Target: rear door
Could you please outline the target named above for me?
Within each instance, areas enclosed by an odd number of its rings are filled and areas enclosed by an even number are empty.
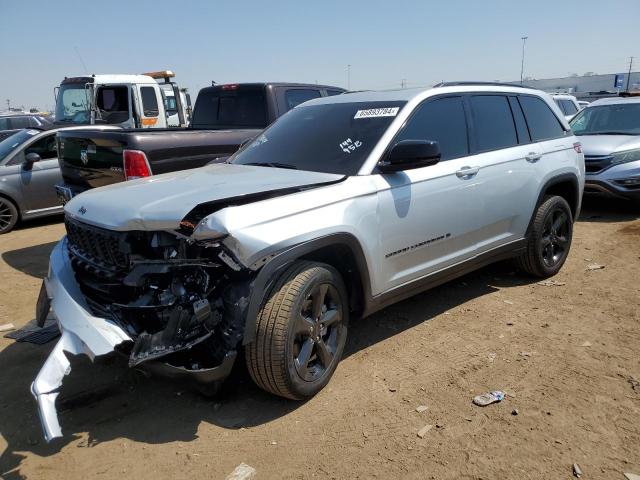
[[[526,158],[531,149],[530,139],[522,113],[515,97],[511,98],[506,94],[482,93],[468,95],[466,99],[470,114],[472,155],[468,159],[469,166],[479,169],[474,181],[474,201],[481,211],[478,217],[476,234],[478,254],[521,238],[532,211],[528,206],[536,196],[538,184],[535,170]]]
[[[462,96],[445,96],[425,101],[413,113],[392,144],[405,140],[434,140],[439,142],[442,156],[440,162],[435,165],[393,173],[373,175],[378,190],[379,206],[378,214],[380,251],[376,277],[381,280],[381,288],[387,290],[419,278],[470,258],[476,252],[478,218],[482,211],[476,199],[476,184],[473,173],[464,169],[469,166],[469,151],[467,121]]]

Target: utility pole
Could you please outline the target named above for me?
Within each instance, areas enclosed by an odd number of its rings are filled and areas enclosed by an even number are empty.
[[[521,74],[520,83],[522,86],[523,82],[524,62],[525,54],[525,47],[526,41],[528,38],[528,36],[523,36],[522,38],[521,36],[522,42],[522,48],[521,67]]]
[[[406,79],[401,79],[401,88],[404,89],[406,88]]]
[[[11,112],[9,111],[11,111],[10,106],[10,99],[6,99],[7,109],[7,111]]]
[[[632,56],[631,55],[630,60],[628,73],[627,80],[626,88],[627,94],[629,91],[630,80],[632,69],[633,61],[634,57]]]
[[[350,90],[350,76],[351,64],[348,64],[347,67],[347,90]]]

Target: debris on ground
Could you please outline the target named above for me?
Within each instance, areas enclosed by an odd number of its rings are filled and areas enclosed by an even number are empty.
[[[631,386],[632,390],[633,390],[636,392],[640,393],[640,381],[636,380],[633,376],[629,376],[628,381]]]
[[[392,392],[396,392],[397,390],[397,388],[393,387],[389,387],[389,391]]]
[[[513,409],[511,413],[513,416],[517,416],[519,413],[518,409]]]
[[[13,323],[10,323],[6,324],[0,325],[0,332],[7,332],[13,330],[15,330],[15,327]]]
[[[589,347],[593,345],[588,341],[586,341],[581,344],[582,347]]]
[[[501,391],[492,391],[477,396],[473,398],[473,403],[478,406],[487,406],[493,403],[501,402],[505,397],[505,393]]]
[[[493,362],[494,361],[496,357],[496,353],[490,353],[489,352],[488,357],[489,362]]]
[[[581,477],[583,473],[578,464],[576,463],[574,463],[572,467],[573,469],[573,475],[578,478],[580,478]]]
[[[418,437],[420,438],[424,438],[427,433],[433,428],[433,425],[426,425],[420,429],[417,434]]]
[[[595,264],[589,264],[586,268],[587,271],[591,271],[604,269],[605,267],[606,266],[602,265],[594,263]]]
[[[508,300],[504,300],[504,303],[509,305],[513,305],[515,303],[512,301]]]
[[[33,320],[21,328],[15,330],[5,334],[3,337],[15,340],[19,342],[24,342],[39,345],[44,345],[61,335],[56,320],[53,318],[48,318],[42,327],[38,326],[36,320]]]
[[[523,351],[519,353],[520,356],[525,357],[529,357],[533,356],[536,352],[535,351],[529,352]]]
[[[548,279],[536,283],[539,285],[544,286],[562,286],[566,285],[566,282],[557,281],[555,280]]]
[[[225,479],[226,480],[250,480],[254,478],[257,472],[254,468],[244,463],[240,463]]]
[[[422,413],[428,409],[429,408],[425,405],[421,405],[415,408],[418,413]]]

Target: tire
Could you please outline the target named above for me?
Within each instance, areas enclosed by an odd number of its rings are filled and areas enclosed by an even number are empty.
[[[566,200],[559,196],[546,196],[536,211],[528,238],[525,252],[517,260],[518,266],[526,272],[536,277],[545,278],[557,274],[566,260],[570,249],[573,230],[573,221],[571,209]]]
[[[346,341],[349,316],[348,297],[344,283],[339,273],[329,265],[305,261],[297,261],[279,276],[266,296],[256,319],[256,340],[245,347],[245,359],[251,377],[258,386],[271,393],[291,399],[300,400],[311,397],[320,391],[330,380],[342,355]]]
[[[17,209],[13,202],[6,198],[0,196],[0,234],[3,234],[7,233],[13,229],[17,222],[19,217],[19,214]]]

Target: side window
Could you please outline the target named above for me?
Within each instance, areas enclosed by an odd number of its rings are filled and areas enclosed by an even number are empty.
[[[25,149],[25,155],[32,153],[37,153],[42,160],[52,159],[57,157],[56,140],[55,135],[48,135],[38,140]]]
[[[519,100],[522,107],[532,140],[533,141],[540,141],[547,140],[564,136],[565,132],[563,127],[556,116],[546,103],[541,99],[537,97],[520,95]]]
[[[156,117],[159,115],[159,111],[156,93],[154,87],[141,87],[140,89],[142,100],[143,110],[145,117]]]
[[[9,122],[7,118],[0,118],[0,130],[8,130],[10,129]]]
[[[29,128],[30,126],[28,117],[14,117],[9,119],[11,126],[12,129],[16,129]]]
[[[418,107],[396,139],[396,143],[403,140],[429,140],[438,141],[441,153],[441,161],[465,156],[469,153],[466,118],[462,101],[462,97],[445,97],[424,103]]]
[[[578,110],[574,104],[571,100],[561,100],[564,106],[563,110],[566,115],[574,115]]]
[[[470,98],[471,108],[474,128],[475,148],[479,152],[511,147],[517,145],[518,143],[514,121],[507,97],[498,95],[475,95]]]
[[[345,92],[342,91],[340,90],[327,89],[326,92],[327,92],[327,96],[332,96],[339,95]]]
[[[315,98],[319,98],[321,95],[319,90],[311,89],[291,89],[286,91],[285,96],[286,107],[288,111],[289,110],[302,103]]]
[[[554,101],[564,115],[566,115],[565,108],[564,110],[564,105],[563,105],[561,100],[558,99],[554,99]]]

